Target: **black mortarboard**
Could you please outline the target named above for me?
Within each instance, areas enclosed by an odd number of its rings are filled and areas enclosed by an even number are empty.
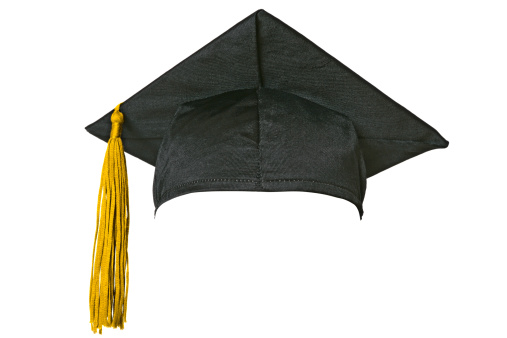
[[[221,190],[266,191],[306,191],[331,195],[353,202],[361,216],[367,178],[401,162],[432,149],[447,147],[448,142],[434,129],[296,31],[262,9],[243,20],[158,78],[123,103],[107,114],[85,128],[92,134],[109,143],[102,174],[97,223],[96,243],[90,290],[90,310],[92,329],[101,331],[102,326],[122,327],[126,314],[126,292],[128,288],[127,249],[128,222],[128,188],[123,150],[156,167],[152,193],[156,208],[172,198],[191,192]]]

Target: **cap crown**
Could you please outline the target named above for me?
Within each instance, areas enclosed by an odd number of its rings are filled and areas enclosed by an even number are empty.
[[[156,208],[169,199],[191,192],[219,190],[266,191],[305,191],[322,193],[345,199],[353,203],[362,216],[362,206],[366,185],[366,171],[356,133],[351,122],[347,117],[312,102],[282,91],[264,88],[233,91],[182,105],[167,129],[158,156],[153,191]]]

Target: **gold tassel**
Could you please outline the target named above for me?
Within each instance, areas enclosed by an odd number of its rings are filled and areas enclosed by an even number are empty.
[[[112,127],[102,170],[97,209],[97,216],[89,295],[90,317],[91,328],[94,333],[98,330],[101,335],[103,326],[123,329],[126,321],[129,273],[128,268],[128,256],[127,252],[129,225],[129,208],[128,185],[125,156],[121,138],[123,115],[119,110],[120,103],[115,109],[111,117]]]

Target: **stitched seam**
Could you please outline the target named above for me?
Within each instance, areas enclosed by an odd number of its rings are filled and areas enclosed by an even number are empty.
[[[259,109],[260,102],[259,89],[263,86],[263,82],[261,64],[261,56],[259,38],[258,39],[259,33],[259,28],[258,11],[255,16],[255,33],[256,51],[258,70],[258,87],[256,91],[257,100],[257,104],[256,109],[257,107],[258,123],[258,142],[257,146],[258,154],[258,162],[257,164],[258,168],[257,172],[258,186],[261,190],[263,189],[262,180],[262,171],[261,162],[262,156],[260,142],[261,144],[261,126],[260,107]]]
[[[199,183],[210,182],[241,182],[254,183],[258,183],[258,180],[244,179],[220,178],[215,178],[213,179],[203,179],[195,180],[176,185],[169,187],[167,192],[166,192],[160,196],[159,201],[164,199],[169,195],[171,194],[173,189],[177,189],[182,187]]]
[[[257,173],[258,185],[261,190],[263,189],[262,181],[262,172],[261,161],[262,155],[260,143],[261,143],[261,128],[260,115],[260,111],[259,104],[260,106],[259,92],[259,88],[256,92],[257,98],[257,104],[258,124],[258,142],[257,146],[258,152],[258,157],[257,166],[258,168]]]
[[[236,179],[218,178],[216,179],[204,179],[196,180],[188,182],[174,186],[161,196],[155,204],[156,205],[155,212],[155,216],[158,209],[161,205],[169,200],[168,196],[173,193],[172,189],[193,184],[201,182],[243,182],[256,183],[259,181],[248,179]],[[349,201],[355,205],[358,209],[362,217],[362,201],[358,199],[356,194],[347,188],[339,185],[323,182],[311,180],[297,179],[275,179],[273,180],[266,180],[263,182],[300,182],[315,183],[330,186],[348,192],[352,195],[352,199],[342,196],[341,198]]]
[[[256,180],[246,179],[242,179],[222,178],[216,178],[212,179],[201,179],[187,182],[170,187],[169,189],[175,189],[180,187],[197,183],[210,182],[218,181],[223,182],[249,182],[253,183],[257,182]]]
[[[215,178],[213,179],[203,179],[195,180],[176,185],[169,188],[168,187],[169,191],[163,194],[160,199],[162,199],[173,192],[171,190],[198,183],[211,182],[237,182],[258,183],[258,180],[244,179],[218,178]],[[269,183],[270,182],[298,182],[315,183],[335,187],[346,191],[350,193],[357,198],[356,193],[345,187],[340,185],[319,181],[312,180],[298,179],[273,179],[271,180],[264,180],[263,182]]]

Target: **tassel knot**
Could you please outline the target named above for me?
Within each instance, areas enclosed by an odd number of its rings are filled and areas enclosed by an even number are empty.
[[[112,115],[111,116],[112,127],[111,129],[110,138],[117,138],[121,137],[122,127],[124,120],[123,115],[119,110],[120,105],[117,105]]]

